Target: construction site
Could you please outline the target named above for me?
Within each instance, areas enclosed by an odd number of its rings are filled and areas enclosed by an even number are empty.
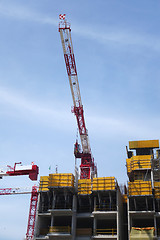
[[[128,185],[121,189],[117,182],[115,177],[104,177],[89,179],[76,179],[74,175],[70,173],[49,174],[49,176],[40,176],[39,194],[35,232],[35,239],[70,239],[74,240],[105,239],[128,239],[132,240],[137,239],[160,239],[160,193],[159,140],[145,140],[143,141],[130,141],[127,153],[126,165],[128,177]]]
[[[68,76],[74,105],[73,112],[76,116],[81,142],[81,146],[76,139],[74,151],[75,158],[81,158],[80,172],[75,164],[75,173],[55,173],[48,176],[41,176],[38,192],[38,203],[35,228],[35,239],[67,239],[78,240],[101,239],[133,240],[138,239],[160,239],[160,230],[159,226],[160,216],[160,206],[159,202],[160,196],[160,159],[159,140],[151,140],[129,141],[129,150],[126,146],[127,157],[126,162],[126,167],[128,178],[128,184],[122,186],[117,182],[116,177],[112,176],[97,177],[97,167],[94,161],[88,139],[88,134],[85,123],[76,67],[72,43],[70,25],[65,19],[65,14],[60,15],[59,29],[67,72]]]
[[[81,145],[79,144],[77,138],[74,148],[75,163],[77,163],[76,159],[80,159],[81,162],[80,167],[75,165],[74,173],[51,173],[46,176],[40,176],[39,186],[34,186],[31,193],[31,198],[26,240],[43,240],[50,239],[59,240],[63,239],[67,240],[116,239],[114,240],[160,239],[160,157],[159,140],[148,140],[129,141],[129,146],[126,146],[126,161],[124,161],[128,178],[128,183],[122,185],[117,181],[116,176],[110,176],[98,177],[98,170],[92,154],[85,122],[84,114],[79,85],[75,60],[72,43],[70,24],[66,21],[65,14],[60,14],[59,30],[67,73],[69,80],[73,102],[73,106],[72,111],[76,117]],[[37,180],[39,170],[37,165],[32,164],[29,166],[18,166],[22,163],[16,163],[13,169],[10,166],[10,171],[0,173],[0,178],[7,175],[13,176],[16,175],[29,175],[31,180]],[[18,193],[14,189],[0,189],[0,195]]]

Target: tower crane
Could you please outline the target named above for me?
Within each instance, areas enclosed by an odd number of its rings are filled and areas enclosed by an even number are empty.
[[[1,188],[0,191],[0,195],[6,195],[23,194],[31,194],[30,205],[29,215],[28,219],[28,223],[26,236],[26,240],[33,240],[34,236],[35,223],[36,213],[38,198],[38,192],[37,190],[38,188],[35,184],[32,188],[32,190],[29,189],[31,188]]]
[[[26,237],[26,240],[32,240],[34,236],[34,232],[36,213],[38,199],[38,195],[37,186],[33,186],[32,189],[32,191],[27,189],[24,190],[20,188],[8,188],[0,189],[0,195],[4,195],[21,194],[25,194],[30,193],[31,195],[30,203],[30,207],[28,221]],[[14,167],[7,165],[7,170],[1,169],[0,170],[0,179],[1,179],[5,176],[10,176],[29,175],[30,180],[37,180],[38,175],[39,171],[39,167],[32,162],[32,164],[31,165],[23,166],[21,162],[14,164]]]
[[[79,85],[76,65],[73,48],[71,34],[71,29],[70,24],[66,21],[65,16],[65,14],[60,14],[59,16],[60,20],[59,25],[59,30],[62,44],[65,62],[68,76],[70,85],[73,102],[74,106],[73,105],[72,112],[75,114],[79,131],[80,139],[81,139],[82,151],[80,149],[80,145],[78,144],[78,140],[76,140],[76,142],[74,146],[74,153],[76,158],[80,158],[81,160],[80,171],[80,178],[83,179],[89,179],[95,177],[97,174],[97,168],[94,162],[94,159],[92,155],[89,140],[88,133],[85,122],[84,116],[84,112],[81,97]]]

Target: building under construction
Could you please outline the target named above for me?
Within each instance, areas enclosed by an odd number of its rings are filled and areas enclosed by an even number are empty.
[[[123,233],[123,202],[122,195],[118,186],[116,179],[113,177],[93,178],[93,180],[89,179],[78,179],[78,189],[76,186],[75,177],[71,174],[50,174],[49,176],[41,177],[39,191],[39,200],[36,225],[36,239],[46,239],[46,235],[50,239],[90,239],[91,237],[94,239],[104,239],[105,235],[109,239],[121,239],[120,237]]]
[[[129,141],[129,152],[127,149],[127,155],[126,164],[129,181],[127,186],[123,189],[118,185],[115,177],[102,177],[90,179],[78,179],[72,174],[63,173],[49,174],[49,176],[42,176],[40,180],[39,191],[39,195],[35,231],[35,239],[67,239],[78,240],[101,239],[113,239],[122,240],[128,239],[132,240],[139,239],[160,239],[160,153],[158,140],[147,140],[143,141]]]

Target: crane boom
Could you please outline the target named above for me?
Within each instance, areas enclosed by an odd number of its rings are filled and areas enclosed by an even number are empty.
[[[71,90],[74,107],[73,108],[73,112],[74,112],[76,116],[81,140],[82,148],[84,153],[90,153],[90,148],[89,143],[87,130],[85,124],[83,107],[81,98],[79,85],[75,60],[71,36],[71,29],[69,24],[65,21],[61,22],[60,21],[59,30],[61,38],[64,55],[66,66],[68,76]]]
[[[83,152],[81,154],[78,150],[78,145],[77,141],[75,145],[77,149],[75,155],[77,158],[81,158],[81,178],[90,178],[94,175],[96,174],[96,167],[94,163],[94,160],[91,153],[91,150],[89,142],[88,133],[85,123],[83,107],[81,97],[78,79],[76,64],[75,59],[72,42],[70,25],[65,19],[65,14],[60,14],[59,16],[61,20],[59,24],[59,29],[62,45],[64,56],[66,67],[70,85],[72,96],[74,106],[73,107],[72,112],[75,114],[79,131],[81,142]],[[91,175],[90,173],[91,170]]]
[[[15,167],[12,167],[8,165],[7,166],[7,170],[0,169],[0,179],[4,176],[16,176],[25,175],[29,175],[29,178],[32,180],[37,180],[38,175],[39,171],[39,167],[33,163],[29,165],[25,166],[24,167],[20,161],[19,163],[15,163],[14,166]]]
[[[32,192],[30,188],[21,188],[17,187],[19,188],[0,188],[0,195],[7,195],[22,194],[30,194]]]

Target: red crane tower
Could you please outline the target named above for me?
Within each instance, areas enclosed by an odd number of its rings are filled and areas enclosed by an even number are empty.
[[[37,186],[33,186],[32,189],[32,191],[24,190],[19,189],[21,188],[10,188],[0,189],[0,195],[4,195],[21,194],[31,193],[30,207],[28,221],[26,237],[26,240],[32,240],[34,237],[34,232],[36,213],[38,199],[38,195]],[[32,162],[32,164],[31,165],[23,166],[20,161],[19,163],[14,163],[14,167],[7,165],[7,170],[0,169],[0,179],[5,176],[10,176],[29,175],[30,180],[37,180],[38,175],[39,171],[39,167]]]
[[[33,240],[34,236],[34,232],[35,224],[36,213],[38,198],[38,188],[37,186],[33,186],[31,191],[29,188],[23,188],[25,189],[19,188],[1,188],[0,191],[0,195],[6,195],[23,194],[31,194],[30,207],[28,221],[27,231],[26,236],[26,240]]]
[[[94,159],[92,155],[90,146],[89,142],[88,133],[85,123],[83,107],[81,97],[78,79],[77,72],[76,64],[74,54],[71,35],[71,30],[70,25],[65,19],[65,14],[60,14],[59,16],[60,20],[59,25],[59,30],[62,44],[65,62],[68,76],[74,105],[72,109],[72,111],[75,115],[76,116],[82,148],[82,152],[81,153],[80,146],[77,139],[75,144],[74,153],[76,158],[81,158],[80,173],[80,178],[83,179],[89,179],[95,177],[97,174],[97,168],[94,162]]]

